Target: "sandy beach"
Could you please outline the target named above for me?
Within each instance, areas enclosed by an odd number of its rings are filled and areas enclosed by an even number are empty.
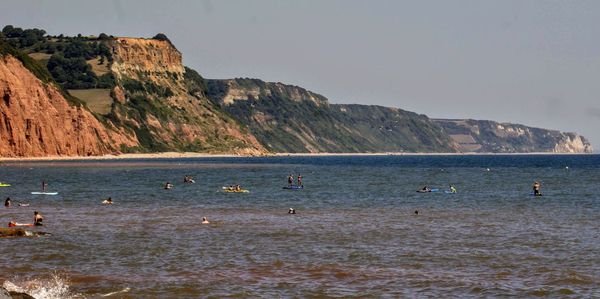
[[[142,153],[114,154],[99,156],[55,156],[33,157],[0,157],[0,162],[23,161],[52,161],[75,160],[108,160],[131,159],[166,159],[189,158],[216,158],[239,157],[284,157],[289,156],[296,157],[343,156],[452,156],[475,155],[579,155],[585,153],[564,153],[542,152],[520,153],[477,153],[473,152],[465,153],[418,153],[396,152],[372,153],[272,153],[260,155],[224,154],[218,154],[191,152],[161,152],[159,153]]]

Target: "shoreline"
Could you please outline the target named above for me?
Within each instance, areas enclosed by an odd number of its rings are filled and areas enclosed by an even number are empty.
[[[422,153],[394,152],[372,153],[275,153],[260,155],[221,154],[216,154],[189,152],[161,152],[159,153],[147,153],[125,154],[114,155],[112,154],[100,156],[54,156],[32,157],[0,157],[0,162],[55,161],[67,161],[71,160],[80,161],[108,160],[165,159],[192,158],[242,158],[265,157],[316,157],[343,156],[341,157],[362,156],[490,156],[513,155],[594,155],[598,153],[564,153],[542,152],[518,153],[477,153],[473,152],[463,153]]]

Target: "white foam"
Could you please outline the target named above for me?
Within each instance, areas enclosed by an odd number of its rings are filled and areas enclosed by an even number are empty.
[[[3,283],[3,287],[9,291],[19,292],[28,294],[37,299],[59,299],[81,297],[76,294],[71,294],[68,283],[68,281],[65,277],[58,274],[53,274],[48,278],[38,278],[23,280],[15,279],[14,282],[7,280]]]

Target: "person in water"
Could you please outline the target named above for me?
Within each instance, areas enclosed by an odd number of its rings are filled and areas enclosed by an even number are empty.
[[[298,186],[302,186],[301,187],[303,186],[302,181],[302,176],[299,174],[297,178]]]
[[[209,224],[210,223],[205,216],[204,218],[203,216],[202,220],[202,224]]]
[[[541,188],[541,184],[540,183],[536,181],[536,183],[535,181],[532,187],[533,187],[533,195],[536,196],[540,196],[542,195],[540,191]]]
[[[37,226],[42,226],[43,217],[38,211],[34,211],[34,225]]]
[[[293,180],[294,182],[293,177],[291,173],[288,177],[288,186],[292,186],[293,184]]]
[[[112,198],[110,196],[109,198],[104,200],[103,202],[102,200],[102,204],[106,204],[108,205],[113,204]]]
[[[165,183],[164,189],[169,189],[173,188],[173,186],[170,182],[166,182],[166,185]]]
[[[42,192],[45,192],[45,190],[48,184],[44,181],[42,181]]]
[[[5,207],[10,207],[11,205],[11,201],[10,197],[7,197],[5,201]]]
[[[419,191],[422,192],[429,192],[432,190],[430,189],[426,186],[425,186]]]
[[[289,214],[296,214],[296,210],[293,208],[289,208],[288,213]]]
[[[457,193],[457,189],[452,185],[449,186],[450,190],[450,193]]]
[[[240,191],[242,190],[240,185],[238,184],[236,185],[235,186],[235,191],[239,192]]]

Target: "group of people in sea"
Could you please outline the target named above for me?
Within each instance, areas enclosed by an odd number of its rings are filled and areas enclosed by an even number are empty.
[[[288,185],[289,187],[294,186],[294,178],[292,174],[291,173],[288,177]],[[296,186],[302,187],[303,185],[302,180],[302,176],[299,174],[298,173],[297,180],[297,184]]]
[[[43,226],[43,215],[37,211],[34,211],[34,216],[33,223],[22,224],[11,220],[8,225],[9,227],[24,226]],[[532,185],[533,191],[532,195],[537,196],[542,196],[541,189],[541,183],[537,181]],[[225,191],[236,192],[240,192],[243,190],[239,184],[224,187]],[[428,186],[425,186],[416,192],[431,192],[438,189],[429,188]],[[294,178],[292,174],[290,174],[287,179],[289,187],[294,186]],[[193,177],[187,174],[184,178],[184,183],[194,183]],[[101,202],[102,204],[107,205],[113,204],[113,198],[109,197]],[[6,208],[12,207],[12,202],[9,196],[7,197],[4,204]],[[458,193],[457,189],[452,185],[449,185],[449,189],[446,193]],[[303,186],[302,181],[302,177],[299,173],[297,177],[297,186]],[[164,189],[169,189],[173,188],[173,184],[167,182],[164,187]],[[288,214],[296,214],[296,210],[293,208],[289,208]],[[201,223],[206,224],[211,223],[204,216]],[[47,185],[46,181],[42,181],[42,190],[44,191]],[[30,206],[26,203],[18,203],[18,206],[23,207]],[[417,215],[420,213],[416,210],[413,214]]]
[[[43,224],[43,216],[38,211],[34,211],[34,218],[33,223],[19,223],[14,221],[10,221],[9,220],[8,227],[25,226],[42,226]],[[10,197],[7,197],[4,204],[5,208],[10,208],[12,205],[12,201]],[[30,205],[27,203],[23,203],[19,202],[16,206],[23,207],[27,207]],[[42,182],[42,188],[44,189],[48,185],[44,182]]]
[[[43,218],[42,214],[37,211],[34,211],[34,216],[33,223],[20,223],[13,221],[9,221],[8,226],[8,227],[25,226],[42,226],[43,224]],[[10,208],[12,205],[10,197],[7,197],[4,204],[6,208]],[[30,204],[25,204],[19,203],[18,205],[22,207],[30,206],[28,205]]]
[[[537,196],[542,196],[541,189],[541,183],[537,181],[532,185],[533,191],[532,195]],[[434,189],[427,187],[429,186],[425,186],[420,189],[416,191],[422,193],[437,191],[439,189]],[[452,185],[449,185],[449,190],[446,191],[446,193],[456,193],[458,192],[456,188]]]
[[[425,186],[420,189],[416,191],[422,193],[429,192],[433,192],[438,190],[440,189],[434,189],[427,187],[429,186]],[[452,185],[449,185],[449,190],[446,191],[446,193],[457,193],[457,189]]]
[[[243,191],[242,190],[241,186],[238,184],[234,185],[231,185],[225,188],[226,191],[239,192]]]

